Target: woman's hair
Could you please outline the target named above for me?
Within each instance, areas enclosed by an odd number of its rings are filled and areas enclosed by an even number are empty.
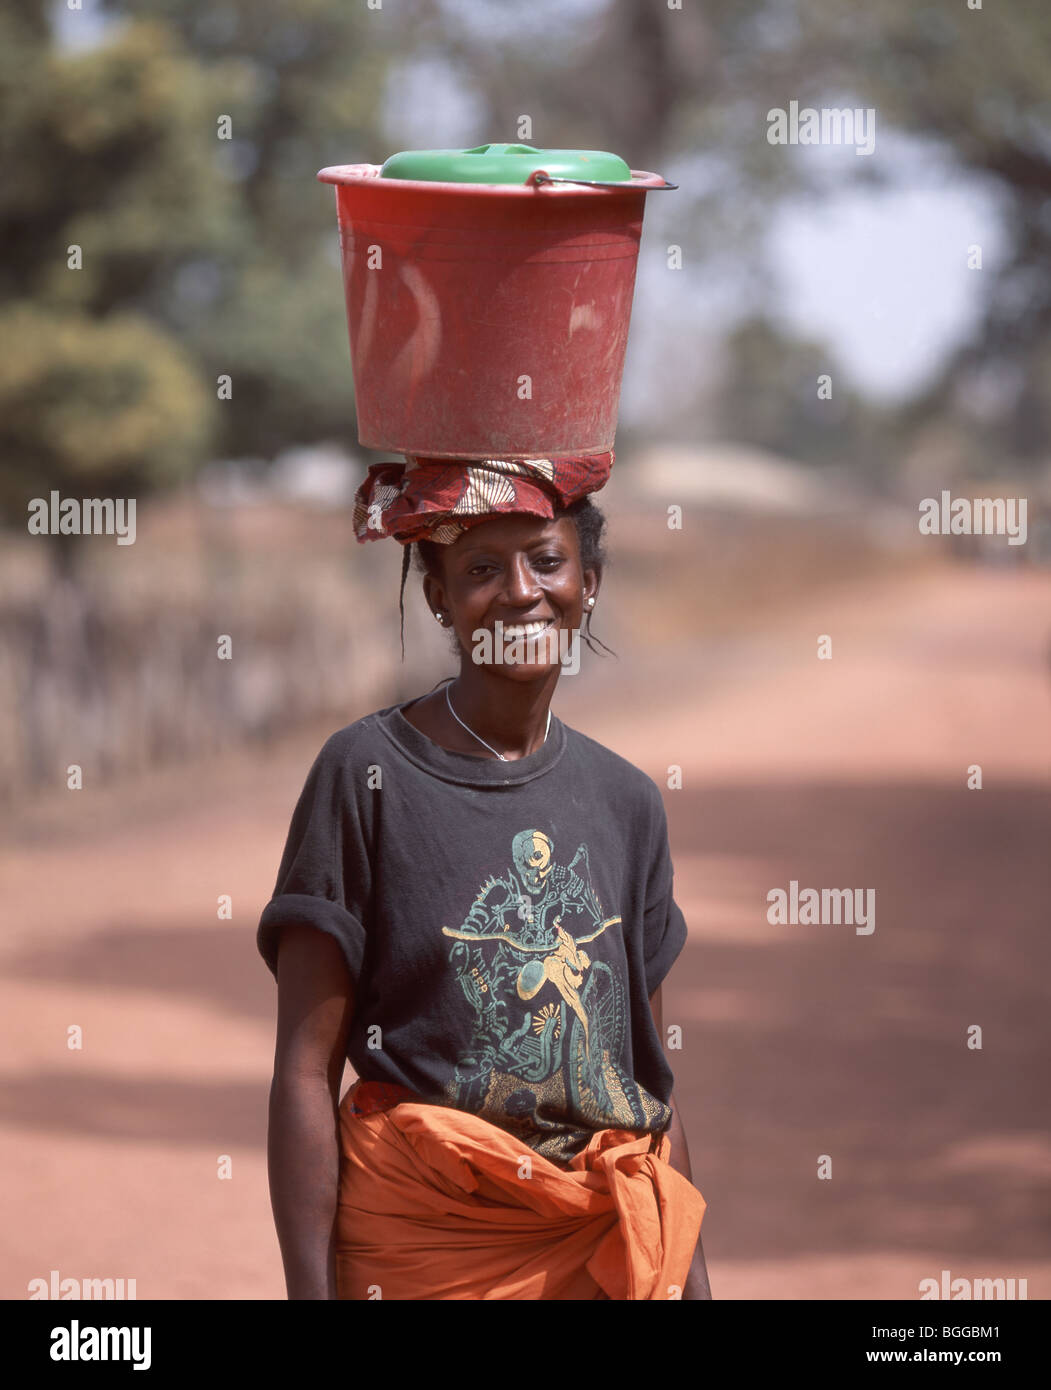
[[[577,533],[582,571],[595,570],[601,573],[608,562],[603,540],[606,527],[606,516],[588,495],[566,507],[555,511],[554,521],[567,516],[573,520]],[[404,593],[407,576],[415,553],[415,568],[422,574],[428,574],[439,580],[443,575],[443,553],[448,547],[438,542],[423,540],[404,545],[399,605],[401,628],[402,659],[404,659]],[[592,614],[588,607],[581,635],[591,650],[595,651],[594,641],[611,652],[599,638],[594,639],[590,629]],[[459,651],[458,640],[453,632],[453,637]]]

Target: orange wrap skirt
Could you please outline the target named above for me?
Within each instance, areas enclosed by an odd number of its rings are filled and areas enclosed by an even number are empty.
[[[680,1298],[693,1257],[706,1205],[701,1193],[669,1164],[670,1138],[614,1129],[601,1130],[565,1167],[546,1159],[508,1132],[475,1115],[449,1107],[404,1099],[413,1094],[401,1087],[357,1081],[340,1104],[341,1164],[334,1250],[340,1299],[447,1300],[660,1300]]]

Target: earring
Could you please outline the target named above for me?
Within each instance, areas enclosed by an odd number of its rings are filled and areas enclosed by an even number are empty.
[[[444,614],[440,611],[435,613],[435,618],[440,624],[444,625]]]
[[[595,598],[590,596],[587,601],[589,606],[593,606],[595,602]]]

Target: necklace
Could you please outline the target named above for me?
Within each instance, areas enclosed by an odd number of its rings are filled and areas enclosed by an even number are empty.
[[[449,683],[445,687],[446,700],[450,712],[461,726],[499,759],[504,761],[508,760],[505,756],[499,753],[478,736],[474,731],[469,728],[453,709],[449,695]],[[550,727],[551,713],[550,708],[547,717],[547,722],[545,730],[544,743],[546,742]]]

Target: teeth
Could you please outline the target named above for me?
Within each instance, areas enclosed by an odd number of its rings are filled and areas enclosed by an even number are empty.
[[[504,636],[512,639],[535,636],[547,629],[550,625],[552,620],[545,620],[511,626],[504,625],[502,630]]]

